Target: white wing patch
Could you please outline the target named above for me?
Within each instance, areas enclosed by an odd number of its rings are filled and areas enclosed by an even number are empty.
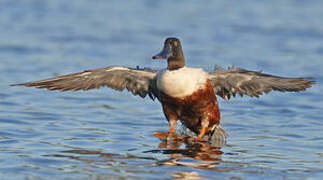
[[[192,68],[184,67],[177,70],[173,70],[171,71],[166,69],[159,72],[157,76],[157,88],[166,94],[173,97],[180,98],[193,94],[196,91],[204,87],[207,79],[208,74],[201,69],[197,68]]]

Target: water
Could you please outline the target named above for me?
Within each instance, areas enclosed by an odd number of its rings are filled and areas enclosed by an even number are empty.
[[[1,0],[0,5],[0,167],[1,179],[177,179],[323,179],[323,147],[322,94],[323,14],[321,1],[274,0],[265,2],[253,1],[207,1],[203,2],[187,1],[97,1],[59,0],[52,1],[30,0]],[[161,111],[160,104],[147,99],[136,98],[127,92],[116,92],[106,88],[85,92],[66,92],[62,93],[23,87],[8,87],[9,84],[42,79],[64,74],[113,65],[122,65],[134,67],[138,65],[159,69],[166,66],[164,61],[151,61],[151,56],[160,51],[164,39],[169,36],[180,37],[188,65],[211,70],[215,64],[226,67],[233,65],[279,75],[313,77],[317,79],[317,84],[306,92],[298,93],[271,93],[258,99],[248,98],[238,98],[228,101],[219,99],[222,116],[222,126],[228,134],[227,145],[221,148],[210,147],[206,144],[197,144],[190,141],[171,141],[165,144],[152,135],[154,131],[168,131],[168,125]]]

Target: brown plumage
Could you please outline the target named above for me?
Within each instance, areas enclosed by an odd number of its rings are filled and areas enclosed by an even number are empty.
[[[213,130],[214,125],[219,125],[220,121],[220,113],[216,97],[213,91],[212,85],[208,81],[205,85],[205,87],[195,92],[191,95],[184,98],[177,98],[171,97],[163,93],[160,94],[159,98],[162,104],[163,110],[166,117],[169,121],[175,121],[179,118],[183,124],[188,128],[197,134],[199,134],[203,120],[207,122],[204,123],[208,123],[207,127],[206,132],[207,133]]]

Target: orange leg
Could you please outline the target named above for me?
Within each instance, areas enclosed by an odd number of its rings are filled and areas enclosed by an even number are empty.
[[[200,133],[197,138],[198,139],[202,139],[206,131],[207,126],[208,128],[209,123],[208,118],[206,118],[202,120]]]
[[[202,128],[200,132],[200,133],[197,138],[199,139],[203,139],[201,138],[203,137],[205,133],[206,127],[202,127]]]
[[[176,123],[176,119],[172,119],[174,120],[169,120],[170,128],[168,132],[154,132],[154,136],[155,136],[161,140],[166,140],[168,136],[172,135],[171,136],[175,135],[172,133],[175,133],[175,128],[174,128]]]
[[[174,133],[175,131],[175,127],[174,129],[177,120],[178,118],[176,114],[177,113],[173,111],[175,110],[173,109],[169,106],[165,105],[167,104],[162,104],[163,106],[163,111],[165,115],[167,120],[168,120],[170,126],[169,133]]]
[[[169,122],[170,126],[169,133],[174,133],[175,132],[175,128],[174,128],[176,124],[176,120],[170,120]]]

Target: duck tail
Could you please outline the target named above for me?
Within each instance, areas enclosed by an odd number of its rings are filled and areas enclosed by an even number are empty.
[[[210,133],[208,139],[209,137],[209,143],[213,146],[218,147],[222,147],[227,144],[226,143],[227,133],[219,126],[221,125],[215,125],[213,129]]]

